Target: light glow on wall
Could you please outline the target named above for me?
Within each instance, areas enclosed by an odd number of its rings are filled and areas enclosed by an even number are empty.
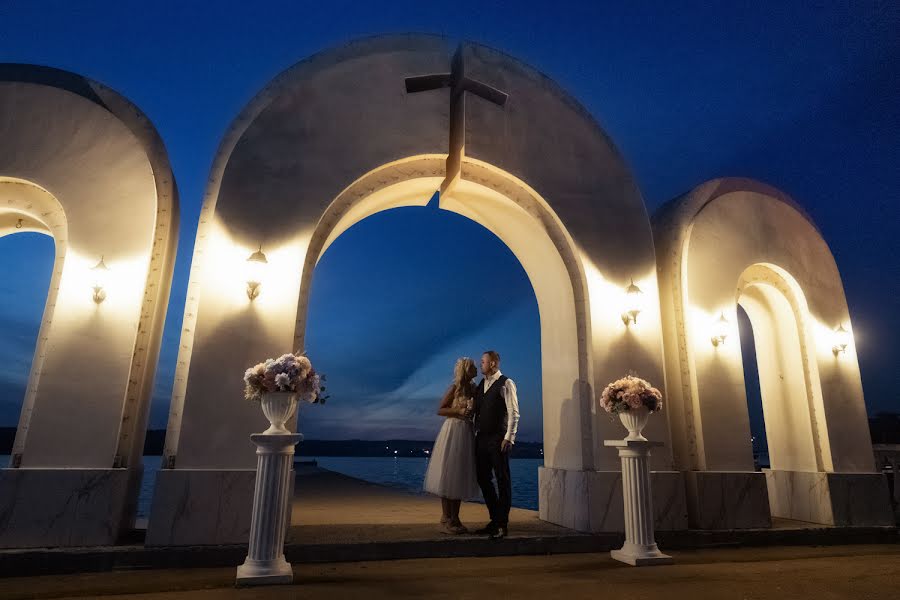
[[[689,305],[686,311],[687,333],[692,341],[694,351],[702,354],[739,352],[739,344],[727,344],[728,339],[738,339],[736,312],[736,305],[709,310],[695,305]]]
[[[586,258],[582,256],[590,300],[592,323],[594,327],[600,326],[605,330],[612,330],[622,332],[622,323],[632,328],[638,324],[638,314],[642,327],[646,322],[648,327],[655,327],[654,322],[658,322],[659,306],[658,294],[648,293],[647,290],[656,290],[656,282],[652,275],[636,278],[623,282],[617,283],[606,278],[603,273]]]
[[[87,311],[102,310],[105,315],[121,317],[138,315],[140,307],[147,275],[147,259],[142,257],[120,258],[103,255],[99,262],[96,254],[85,255],[70,248],[65,257],[60,285],[58,305],[76,307]]]
[[[834,330],[833,339],[834,344],[832,348],[833,353],[837,356],[842,353],[845,353],[847,348],[851,341],[851,335],[841,324]]]
[[[730,323],[722,311],[713,324],[713,334],[711,337],[711,341],[714,347],[717,347],[725,343],[731,332]]]
[[[835,360],[856,355],[856,335],[849,320],[842,322],[837,326],[826,323],[813,317],[810,322],[812,336],[815,342],[816,350],[820,360]]]
[[[276,246],[265,240],[252,245],[236,241],[221,224],[216,223],[212,225],[202,279],[204,291],[209,295],[211,301],[218,304],[229,313],[236,313],[252,306],[268,315],[280,314],[280,309],[295,308],[298,298],[303,265],[311,234],[302,232],[290,240]],[[264,250],[265,263],[247,260]],[[258,283],[255,296],[251,297],[249,282]]]

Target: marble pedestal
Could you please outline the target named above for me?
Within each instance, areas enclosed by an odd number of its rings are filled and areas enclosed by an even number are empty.
[[[243,564],[237,568],[236,583],[241,586],[252,585],[289,584],[293,582],[293,574],[291,566],[284,557],[284,541],[289,520],[290,484],[295,446],[303,438],[302,434],[263,433],[251,435],[251,439],[257,446],[258,462],[252,512],[248,554]]]
[[[635,566],[643,566],[672,564],[672,558],[660,551],[655,541],[649,459],[652,448],[663,446],[661,442],[625,439],[623,440],[604,440],[604,446],[617,448],[622,464],[622,484],[624,503],[625,542],[621,548],[610,553],[613,559]]]
[[[83,469],[21,468],[0,470],[0,548],[65,547],[111,545],[116,543],[124,532],[132,527],[140,483],[143,470],[141,466],[128,469]]]
[[[621,471],[586,471],[541,467],[539,471],[539,515],[542,520],[583,532],[624,531],[624,512]],[[686,498],[683,474],[677,471],[653,471],[650,475],[653,498],[654,524],[656,530],[685,530],[688,526]]]
[[[690,528],[711,530],[732,529],[767,528],[771,527],[771,521],[765,475],[760,472],[686,471],[685,476]]]
[[[764,469],[772,516],[837,526],[889,526],[894,524],[894,520],[886,478],[883,473],[835,473],[774,470]]]

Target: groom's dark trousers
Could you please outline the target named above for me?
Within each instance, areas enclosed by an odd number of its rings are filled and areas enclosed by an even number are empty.
[[[511,486],[509,462],[509,454],[501,451],[501,444],[505,435],[501,433],[483,433],[479,432],[476,436],[476,476],[493,524],[500,527],[507,527],[511,503]],[[496,479],[497,485],[495,490],[493,479]]]

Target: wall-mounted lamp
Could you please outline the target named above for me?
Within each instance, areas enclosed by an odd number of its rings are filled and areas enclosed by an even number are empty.
[[[851,341],[849,332],[840,324],[834,331],[834,345],[832,348],[834,355],[837,356],[842,353],[845,353],[847,347]]]
[[[17,229],[21,229],[23,226],[23,220],[22,218],[18,218],[15,227]]]
[[[247,293],[248,297],[251,301],[258,297],[260,291],[260,287],[264,277],[268,261],[260,246],[259,250],[251,254],[246,261],[247,269]]]
[[[632,278],[630,285],[626,289],[626,304],[627,310],[620,316],[627,327],[631,323],[636,324],[636,318],[643,308],[643,291],[636,285],[635,285]]]
[[[711,341],[714,347],[724,344],[729,332],[729,322],[724,315],[724,312],[721,312],[719,317],[715,322],[713,332],[713,336],[711,337]]]
[[[107,295],[105,289],[108,279],[110,270],[104,261],[104,257],[102,255],[100,260],[95,266],[91,268],[93,284],[92,286],[93,292],[93,299],[95,303],[100,304],[106,299]]]

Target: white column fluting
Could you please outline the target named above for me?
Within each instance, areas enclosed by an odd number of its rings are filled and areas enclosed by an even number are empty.
[[[251,439],[257,447],[258,460],[253,502],[248,554],[243,564],[237,568],[236,584],[241,585],[258,585],[292,583],[293,577],[291,565],[284,558],[284,544],[288,520],[290,481],[295,445],[302,440],[302,434],[252,434]]]
[[[621,459],[624,508],[625,541],[622,548],[611,552],[612,558],[634,566],[640,566],[656,564],[672,564],[672,558],[662,553],[655,542],[654,529],[654,517],[649,467],[650,448],[663,446],[661,442],[627,440],[604,440],[604,446],[617,448]]]

